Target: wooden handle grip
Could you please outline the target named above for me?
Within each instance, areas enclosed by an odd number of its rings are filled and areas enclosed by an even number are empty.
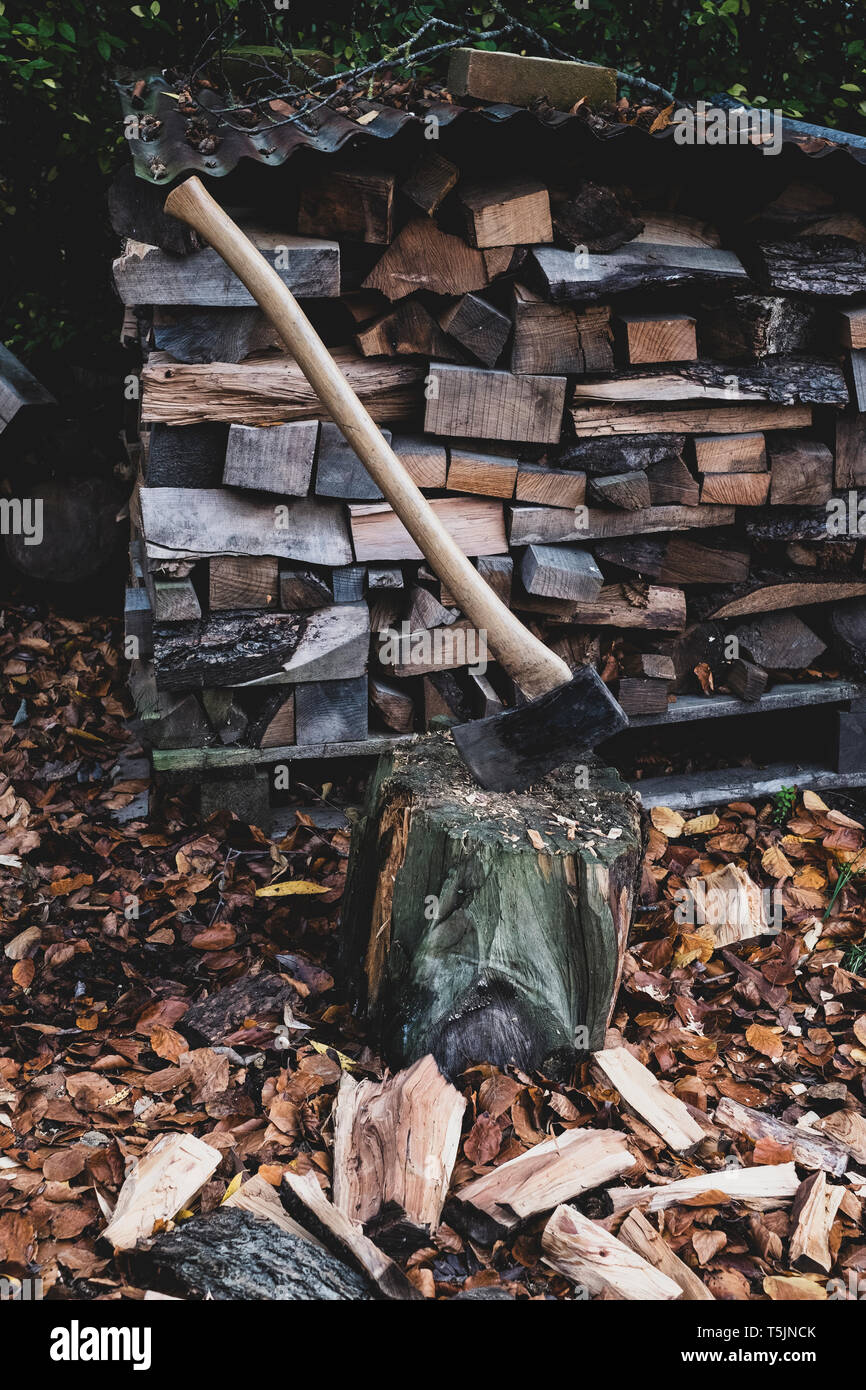
[[[500,600],[455,543],[384,438],[287,287],[259,251],[207,191],[195,175],[174,189],[166,198],[165,211],[193,227],[230,266],[271,321],[312,387],[433,569],[448,588],[473,626],[484,631],[490,651],[529,698],[540,696],[572,679],[570,667],[533,636]]]

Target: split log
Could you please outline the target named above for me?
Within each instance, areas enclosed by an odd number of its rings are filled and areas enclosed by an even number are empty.
[[[546,1225],[542,1237],[543,1262],[594,1295],[607,1293],[621,1299],[635,1301],[660,1301],[678,1299],[682,1292],[678,1283],[648,1262],[634,1250],[610,1234],[606,1229],[571,1207],[563,1205],[558,1207]]]
[[[586,473],[552,468],[541,465],[519,464],[514,494],[515,500],[564,508],[575,507],[584,503],[586,492]]]
[[[117,1250],[129,1250],[151,1235],[158,1223],[166,1223],[187,1206],[220,1164],[221,1152],[192,1135],[172,1133],[162,1135],[151,1143],[135,1161],[132,1170],[125,1179],[111,1218],[101,1235]]]
[[[633,1208],[619,1228],[618,1239],[680,1287],[684,1301],[714,1301],[714,1296],[699,1277],[673,1252],[660,1233],[646,1219],[638,1208]]]
[[[794,430],[810,428],[812,421],[812,409],[803,405],[754,404],[736,403],[715,406],[664,404],[658,406],[627,404],[581,405],[571,411],[577,437],[592,439],[605,435],[666,434],[682,432],[692,434],[746,432],[769,430]]]
[[[421,1244],[438,1227],[459,1147],[465,1099],[440,1072],[432,1056],[423,1055],[410,1067],[378,1083],[370,1080],[356,1081],[345,1071],[341,1079],[334,1116],[333,1204],[347,1219],[379,1237],[379,1230],[397,1227],[406,1238]]]
[[[212,729],[197,698],[192,693],[181,698],[163,691],[158,694],[155,716],[149,717],[145,727],[147,741],[150,746],[161,749],[174,749],[195,746],[203,746],[212,741]]]
[[[602,574],[589,551],[565,546],[529,545],[526,550],[521,563],[521,576],[528,594],[578,601],[593,600],[600,594],[604,582]]]
[[[733,377],[728,367],[708,361],[699,361],[661,372],[626,371],[611,379],[575,383],[573,398],[576,404],[585,399],[622,403],[649,401],[660,402],[725,400],[736,404],[763,400],[783,405],[844,405],[848,403],[848,392],[842,369],[836,363],[817,359],[782,359],[769,359],[759,366],[739,368]]]
[[[820,1169],[838,1177],[843,1175],[847,1169],[849,1156],[846,1147],[833,1139],[743,1105],[723,1096],[716,1107],[714,1122],[717,1126],[753,1140],[771,1139],[779,1145],[789,1148],[796,1163],[811,1170]]]
[[[452,625],[456,622],[458,615],[454,609],[446,607],[425,588],[416,585],[410,593],[409,609],[406,618],[411,633],[421,629],[432,629],[436,627]]]
[[[448,491],[509,499],[513,496],[518,469],[517,458],[504,457],[452,446],[446,486]]]
[[[442,329],[473,356],[486,366],[492,367],[501,355],[511,330],[509,318],[485,300],[474,294],[467,294],[440,315],[439,324]],[[446,355],[433,350],[428,355]]]
[[[832,495],[834,463],[831,451],[820,442],[789,434],[776,435],[769,449],[771,486],[770,491],[770,505],[801,505],[818,506],[826,504]]]
[[[625,192],[583,179],[576,183],[571,179],[568,187],[552,187],[550,192],[553,223],[559,237],[574,247],[585,247],[588,251],[607,253],[632,240],[641,232],[645,224],[640,218],[633,216],[633,205]]]
[[[723,473],[755,473],[767,471],[767,461],[765,438],[761,432],[743,434],[698,436],[694,441],[697,471],[702,474]]]
[[[622,538],[599,542],[594,548],[597,559],[617,565],[656,580],[663,585],[734,583],[746,580],[750,572],[750,550],[742,548],[733,541],[711,539],[705,542],[688,534],[673,533],[669,536],[648,537],[640,542],[630,538]]]
[[[340,604],[357,603],[363,601],[367,572],[366,565],[355,564],[336,567],[332,569],[331,579],[335,602]]]
[[[852,403],[860,413],[866,412],[866,351],[860,350],[852,350],[849,355],[850,372],[852,381],[853,395]]]
[[[153,311],[153,342],[157,350],[168,353],[175,361],[183,363],[240,362],[254,354],[275,348],[282,350],[282,342],[273,326],[259,308],[219,308],[171,306],[154,306]]]
[[[866,268],[866,248],[839,237],[806,237],[802,239],[760,244],[756,249],[758,272],[765,285],[774,293],[827,297],[849,297],[862,294]]]
[[[721,240],[717,230],[710,224],[698,218],[689,217],[678,213],[664,213],[642,209],[643,230],[637,233],[635,240],[666,245],[686,245],[712,247],[721,247]]]
[[[366,674],[350,679],[302,683],[295,688],[295,741],[298,745],[323,744],[363,741],[368,737],[368,703]]]
[[[293,997],[292,988],[279,976],[265,969],[255,974],[244,974],[222,989],[216,989],[204,999],[190,1006],[180,1021],[179,1028],[198,1046],[202,1041],[212,1046],[227,1044],[234,1033],[243,1027],[244,1019],[251,1019],[264,1028],[275,1027],[282,1018],[285,1004]]]
[[[293,358],[275,356],[253,359],[245,363],[190,365],[163,362],[153,353],[142,373],[142,420],[184,426],[213,420],[260,426],[327,417],[327,412]],[[421,405],[425,364],[415,359],[367,359],[350,348],[335,348],[331,354],[375,421],[410,420]]]
[[[432,217],[444,199],[456,185],[460,175],[460,169],[449,160],[435,153],[430,153],[421,158],[401,185],[401,192],[427,216]]]
[[[445,487],[448,461],[446,447],[441,443],[422,435],[394,435],[391,447],[418,487],[422,489],[441,489]]]
[[[753,613],[780,610],[795,607],[802,607],[823,603],[836,603],[866,595],[866,580],[841,580],[828,577],[820,579],[797,579],[786,582],[754,582],[747,585],[745,590],[717,607],[713,607],[708,616],[718,619],[744,616]]]
[[[439,357],[448,360],[465,360],[464,356],[455,350],[440,326],[421,302],[415,297],[402,300],[371,323],[363,326],[355,336],[355,343],[364,357],[383,356],[391,357],[416,354],[428,357]]]
[[[772,1210],[789,1205],[798,1190],[800,1183],[795,1164],[791,1163],[759,1165],[748,1168],[725,1169],[672,1181],[660,1186],[609,1188],[607,1194],[613,1205],[613,1215],[639,1207],[651,1214],[709,1194],[713,1195],[715,1206],[735,1201],[752,1210]]]
[[[591,499],[603,507],[616,507],[629,511],[647,509],[651,504],[650,482],[647,473],[639,471],[590,478],[589,490]]]
[[[622,315],[619,320],[623,333],[627,361],[632,364],[692,361],[698,357],[694,317],[682,314],[670,315]]]
[[[334,594],[331,586],[320,574],[307,570],[288,569],[280,568],[279,587],[280,606],[284,611],[295,612],[321,608],[334,603]]]
[[[380,290],[390,301],[396,301],[420,289],[447,296],[457,296],[484,288],[488,282],[488,275],[482,251],[467,245],[463,239],[443,231],[430,219],[414,219],[406,224],[362,283],[362,288]]]
[[[652,507],[674,506],[695,507],[699,505],[700,498],[698,484],[681,458],[670,457],[648,467],[646,474]]]
[[[616,99],[616,74],[613,69],[571,61],[536,58],[499,51],[461,48],[453,51],[449,63],[447,82],[449,91],[456,96],[468,95],[483,101],[530,107],[540,98],[545,97],[550,105],[567,112],[584,97],[591,106],[613,105]]]
[[[651,434],[644,437],[638,434],[622,438],[586,438],[566,446],[566,450],[561,450],[558,465],[582,470],[591,475],[604,475],[632,471],[644,471],[651,465],[672,457],[682,457],[686,438],[685,434]]]
[[[243,609],[261,609],[276,608],[279,599],[278,560],[272,556],[223,555],[213,557],[209,563],[209,604],[211,611]]]
[[[701,504],[716,504],[755,507],[764,505],[767,501],[770,491],[771,481],[769,473],[749,473],[740,471],[731,473],[711,473],[705,476],[701,487],[700,500]]]
[[[414,727],[415,713],[415,706],[411,695],[404,689],[372,676],[369,682],[369,695],[371,704],[378,713],[386,727],[400,733],[410,733]]]
[[[726,683],[731,692],[744,701],[751,702],[758,701],[766,689],[769,677],[767,671],[753,663],[740,659],[732,661],[726,673]]]
[[[373,1283],[384,1298],[411,1301],[423,1300],[423,1296],[391,1258],[377,1247],[365,1234],[361,1225],[352,1221],[325,1197],[314,1171],[301,1175],[286,1171],[283,1175],[283,1199],[300,1221],[308,1224],[323,1246],[355,1267]]]
[[[762,361],[766,357],[806,352],[812,348],[816,327],[815,309],[807,302],[778,296],[735,295],[720,304],[707,308],[701,316],[701,343],[704,354],[726,363]]]
[[[330,161],[305,181],[300,188],[297,227],[302,236],[331,237],[352,242],[386,245],[392,241],[394,226],[395,176],[388,171],[365,168],[338,168]]]
[[[547,187],[536,179],[508,178],[503,180],[461,181],[457,191],[464,213],[467,241],[480,249],[524,244],[529,245],[553,242],[553,232]]]
[[[142,527],[150,560],[202,559],[213,555],[268,556],[328,566],[340,566],[351,562],[352,552],[342,506],[335,502],[299,499],[283,504],[233,493],[222,489],[160,488],[140,488]]]
[[[740,647],[757,665],[768,670],[790,669],[801,670],[809,666],[826,649],[826,645],[793,611],[780,614],[768,613],[736,628],[734,632]]]
[[[309,491],[319,432],[318,421],[297,421],[265,428],[235,424],[230,426],[222,481],[225,485],[291,496],[306,496]]]
[[[662,682],[669,682],[675,680],[676,672],[672,659],[664,654],[650,653],[626,652],[620,663],[622,668],[629,677],[641,677]]]
[[[190,578],[175,581],[155,579],[153,584],[154,596],[154,620],[161,623],[196,620],[201,617],[201,605]]]
[[[466,555],[500,554],[508,549],[501,503],[468,496],[434,500],[430,506]],[[423,555],[397,516],[387,504],[350,505],[349,510],[351,530],[356,559],[360,561],[421,560]]]
[[[866,676],[866,602],[861,598],[832,606],[829,615],[829,624],[832,635],[834,648],[840,652],[848,665],[861,677]]]
[[[310,1242],[322,1249],[326,1248],[323,1242],[319,1241],[286,1213],[275,1188],[262,1177],[256,1175],[242,1184],[230,1197],[224,1199],[222,1206],[247,1212],[258,1220],[271,1221],[278,1227],[299,1239]]]
[[[292,746],[295,742],[295,700],[294,691],[286,695],[281,691],[267,695],[249,729],[249,740],[255,747],[268,748]]]
[[[606,299],[612,295],[657,284],[669,286],[692,285],[727,285],[748,280],[747,273],[739,260],[732,252],[710,248],[679,245],[671,246],[633,241],[606,254],[589,253],[579,258],[572,252],[547,246],[534,247],[531,256],[537,278],[547,298],[555,302],[572,300],[587,301]]]
[[[587,626],[604,626],[662,631],[681,631],[687,621],[685,596],[682,589],[649,585],[645,590],[634,592],[629,585],[612,584],[603,586],[595,599],[568,601],[567,611],[564,603],[561,616],[567,620]],[[522,603],[515,599],[515,607],[520,608]]]
[[[635,801],[613,772],[590,760],[588,791],[575,795],[573,770],[550,775],[533,794],[485,795],[484,816],[479,819],[474,803],[478,791],[450,740],[442,736],[396,750],[380,761],[352,847],[343,914],[345,958],[357,976],[359,961],[365,962],[358,994],[382,1034],[388,1056],[409,1061],[431,1050],[450,1075],[482,1057],[497,1066],[512,1062],[527,1068],[556,1053],[572,1056],[579,1036],[593,1048],[602,1040],[616,991],[633,892],[638,839]],[[561,797],[565,815],[582,819],[583,798],[599,817],[597,834],[571,839],[552,817]],[[430,905],[431,916],[420,919],[418,903]],[[511,963],[504,974],[496,963],[507,958]],[[623,832],[610,839],[609,828]]]
[[[527,544],[570,541],[583,541],[667,531],[690,530],[694,528],[726,526],[734,522],[735,509],[727,506],[654,506],[638,511],[610,510],[587,508],[576,511],[561,508],[515,505],[510,508],[510,545],[514,547]]]
[[[114,281],[122,303],[130,305],[192,305],[221,307],[255,306],[255,300],[240,280],[216,251],[207,246],[182,257],[171,255],[155,246],[129,240],[123,253],[112,265]],[[340,291],[340,251],[336,241],[294,236],[247,227],[245,233],[296,297],[322,298],[339,296]]]
[[[376,501],[382,499],[383,494],[350,444],[345,438],[338,426],[330,422],[322,422],[316,470],[315,492],[317,496],[352,501]],[[382,434],[387,443],[391,443],[391,431],[382,429]]]
[[[496,1239],[506,1237],[534,1217],[605,1183],[637,1166],[636,1160],[628,1149],[625,1134],[612,1130],[600,1130],[585,1127],[569,1130],[538,1144],[461,1187],[447,1214],[473,1240],[492,1245]]]
[[[433,363],[427,379],[427,396],[424,427],[427,432],[441,435],[541,443],[557,443],[560,437],[566,385],[565,377],[545,376],[516,376],[510,373]]]
[[[840,342],[845,346],[851,349],[858,350],[866,349],[866,308],[859,307],[840,312]]]
[[[839,1110],[815,1122],[815,1127],[823,1133],[828,1134],[846,1148],[852,1161],[862,1166],[866,1161],[866,1118],[857,1111]]]
[[[670,1149],[682,1153],[694,1149],[705,1137],[704,1130],[692,1117],[687,1107],[678,1097],[668,1091],[650,1071],[624,1047],[603,1049],[593,1054],[593,1065],[619,1094],[625,1105],[654,1130]]]
[[[523,285],[515,284],[513,288],[512,311],[514,334],[509,368],[515,374],[552,375],[610,371],[614,366],[609,307],[595,306],[580,310],[571,306],[550,304]]]
[[[160,1286],[189,1300],[284,1301],[312,1301],[369,1300],[375,1296],[370,1281],[308,1239],[297,1237],[268,1218],[262,1219],[246,1210],[223,1206],[208,1214],[197,1216],[174,1230],[157,1236],[145,1250],[137,1251],[134,1257],[139,1282],[149,1288]]]
[[[124,613],[124,644],[133,643],[131,649],[139,658],[149,658],[152,654],[153,626],[154,616],[149,595],[146,588],[142,586],[137,587],[127,586],[125,590]]]
[[[202,702],[209,721],[222,744],[226,746],[231,746],[243,738],[247,731],[249,722],[247,715],[238,702],[234,691],[227,689],[203,690]]]
[[[665,680],[623,677],[618,681],[617,698],[623,710],[630,718],[635,715],[663,714],[667,712],[669,701],[669,683]]]
[[[829,1273],[834,1262],[830,1247],[830,1236],[835,1217],[846,1191],[842,1185],[828,1186],[825,1172],[819,1169],[803,1181],[794,1200],[791,1213],[792,1232],[789,1247],[789,1259],[793,1265],[802,1260]]]

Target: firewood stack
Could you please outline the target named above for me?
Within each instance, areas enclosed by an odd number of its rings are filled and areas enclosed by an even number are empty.
[[[594,661],[630,715],[662,715],[675,695],[726,692],[752,703],[778,683],[862,670],[866,652],[866,579],[856,519],[857,490],[866,480],[866,280],[866,227],[817,181],[790,181],[758,215],[728,216],[724,236],[706,220],[674,211],[669,185],[656,199],[583,178],[572,162],[511,169],[451,140],[447,158],[432,141],[419,153],[341,154],[286,166],[278,199],[249,216],[245,229],[300,300],[362,400],[448,528],[497,592],[571,666]],[[127,611],[136,698],[154,748],[328,748],[426,729],[436,717],[478,718],[515,702],[515,691],[466,626],[457,596],[442,587],[244,288],[208,247],[183,254],[130,242],[114,265],[115,285],[142,342],[142,472],[135,500],[134,578]]]

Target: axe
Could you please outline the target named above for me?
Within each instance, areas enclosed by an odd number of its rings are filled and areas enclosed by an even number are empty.
[[[530,633],[499,599],[452,538],[383,437],[284,282],[194,175],[172,191],[165,201],[166,212],[192,226],[236,274],[270,320],[315,392],[431,566],[524,696],[526,702],[501,714],[453,727],[452,733],[461,755],[478,782],[489,790],[523,789],[551,770],[627,727],[628,719],[592,666],[580,667],[574,675],[567,664]]]

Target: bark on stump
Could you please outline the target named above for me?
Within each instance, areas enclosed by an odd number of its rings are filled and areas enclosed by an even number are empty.
[[[577,1053],[602,1047],[619,982],[631,916],[641,846],[639,803],[614,771],[597,760],[561,769],[525,793],[485,792],[473,781],[447,733],[396,748],[381,758],[353,839],[343,911],[343,953],[348,975],[356,983],[356,1002],[379,1032],[387,1061],[406,1066],[430,1051],[450,1077],[479,1061],[523,1067],[569,1065]]]

